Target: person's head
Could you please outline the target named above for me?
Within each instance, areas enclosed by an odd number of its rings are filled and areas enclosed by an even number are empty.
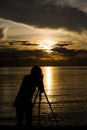
[[[34,77],[38,78],[42,78],[42,71],[40,67],[36,65],[32,67],[31,71],[31,75]]]

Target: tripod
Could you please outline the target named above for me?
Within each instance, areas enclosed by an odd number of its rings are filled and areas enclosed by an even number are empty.
[[[33,104],[33,108],[34,107],[38,94],[39,96],[39,103],[38,116],[38,127],[40,124],[40,110],[41,98],[41,93],[39,89],[38,90],[35,97]],[[57,125],[58,127],[58,122],[52,108],[47,96],[45,91],[44,89],[44,94],[48,104],[51,110],[53,116],[55,120],[55,122]]]

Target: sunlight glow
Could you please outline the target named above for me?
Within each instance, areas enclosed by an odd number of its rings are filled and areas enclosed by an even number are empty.
[[[45,39],[41,41],[40,41],[39,45],[41,48],[46,50],[46,51],[50,52],[54,45],[55,45],[55,41],[54,41],[50,39]]]

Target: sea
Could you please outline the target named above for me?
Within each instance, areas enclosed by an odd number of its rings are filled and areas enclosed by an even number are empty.
[[[42,99],[40,102],[39,97],[39,95],[36,96],[38,89],[36,88],[32,101],[33,102],[35,102],[34,107],[33,105],[32,124],[35,126],[41,125],[42,126],[58,126],[56,125],[63,126],[68,126],[66,125],[73,126],[77,125],[80,126],[87,125],[87,66],[41,66],[43,72],[44,78],[43,77],[45,91],[42,95]],[[16,125],[16,114],[15,109],[13,106],[13,102],[16,96],[21,84],[23,77],[27,74],[29,74],[32,67],[1,67],[0,70],[0,125]]]

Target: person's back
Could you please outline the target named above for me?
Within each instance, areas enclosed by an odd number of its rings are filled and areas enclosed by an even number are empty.
[[[30,76],[32,75],[26,75],[23,79],[20,89],[14,102],[13,106],[21,106],[26,104],[27,106],[28,101],[31,101],[36,87],[35,82],[34,82],[32,77]]]

